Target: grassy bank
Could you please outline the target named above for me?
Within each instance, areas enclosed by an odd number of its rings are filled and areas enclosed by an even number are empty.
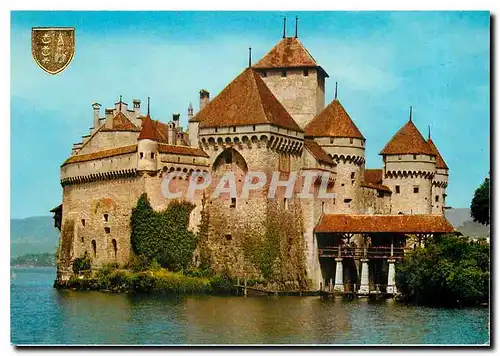
[[[120,292],[154,293],[177,294],[228,294],[232,292],[232,287],[233,283],[228,277],[217,275],[209,277],[199,277],[187,276],[181,273],[172,272],[162,268],[137,272],[129,270],[105,268],[95,272],[86,271],[70,278],[68,282],[60,283],[56,282],[54,287],[62,289],[85,290]]]

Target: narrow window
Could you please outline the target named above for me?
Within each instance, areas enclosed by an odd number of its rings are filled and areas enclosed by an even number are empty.
[[[256,131],[256,127],[257,126],[253,125],[253,131]]]
[[[143,152],[140,152],[140,159],[143,159],[144,155]]]
[[[352,138],[350,138],[350,144],[353,144],[354,139]]]
[[[282,72],[281,76],[284,77],[288,76],[287,75],[287,72],[286,71],[282,71]]]
[[[400,187],[398,184],[396,187],[395,185],[396,194],[400,194]]]
[[[154,159],[155,157],[155,153],[151,152],[151,159]]]
[[[306,68],[303,72],[303,74],[306,78],[309,74],[309,73],[307,69]]]
[[[95,258],[96,255],[96,241],[94,240],[93,239],[91,243],[92,244],[93,254]]]
[[[261,73],[262,77],[267,77],[267,71],[266,73],[265,71]]]
[[[351,172],[351,179],[355,179],[355,172]]]
[[[106,234],[109,234],[110,232],[110,227],[105,227],[104,229]]]
[[[436,195],[435,198],[435,202],[439,202],[439,195]]]
[[[114,254],[114,258],[118,257],[117,256],[117,243],[116,239],[113,239],[112,242],[113,250]]]
[[[334,142],[334,138],[330,138],[330,144],[333,144]]]
[[[231,201],[230,208],[235,208],[236,206],[236,198],[231,198]]]
[[[107,214],[103,214],[104,219],[107,223],[109,219],[109,215]]]
[[[400,155],[398,155],[398,160],[401,160],[402,158],[402,156]]]
[[[322,201],[321,210],[323,214],[325,210],[325,203],[326,202]]]
[[[218,128],[215,128],[215,132],[217,133],[218,132]]]
[[[178,163],[180,163],[180,157],[178,157]]]
[[[236,127],[233,127],[233,132],[236,132]]]
[[[82,226],[85,227],[86,222],[85,219],[81,219]]]
[[[287,210],[288,210],[288,199],[286,198],[284,198],[284,209]]]
[[[415,153],[413,156],[414,161],[415,160],[417,159],[417,155]]]
[[[193,165],[195,162],[195,158],[193,158]]]
[[[84,237],[82,235],[81,240],[81,242],[84,243]]]
[[[419,187],[417,186],[413,188],[413,192],[415,193],[419,193]]]

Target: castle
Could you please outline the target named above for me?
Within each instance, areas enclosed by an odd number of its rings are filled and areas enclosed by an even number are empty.
[[[381,284],[394,293],[394,263],[411,244],[419,243],[429,235],[454,231],[444,216],[448,178],[448,167],[430,137],[426,140],[415,126],[411,117],[380,151],[383,161],[382,168],[365,169],[365,138],[337,98],[325,106],[325,81],[329,76],[310,54],[298,38],[285,36],[261,59],[244,70],[211,101],[209,91],[200,90],[199,111],[195,114],[190,103],[188,110],[188,132],[180,126],[180,114],[175,114],[167,124],[152,118],[148,108],[145,114],[141,111],[141,101],[134,99],[132,109],[121,99],[101,117],[101,104],[93,103],[93,126],[81,142],[73,145],[71,156],[61,165],[62,204],[53,210],[61,232],[57,279],[66,280],[71,274],[71,261],[87,252],[91,255],[93,267],[113,262],[124,265],[131,255],[130,222],[131,211],[141,194],[146,193],[154,210],[165,209],[171,201],[162,195],[162,181],[167,172],[204,172],[216,175],[229,171],[235,173],[239,191],[246,172],[259,171],[269,175],[278,170],[285,181],[293,171],[306,178],[307,172],[328,173],[332,178],[326,189],[335,197],[328,199],[308,199],[286,198],[281,189],[275,199],[267,199],[268,185],[246,197],[233,197],[209,201],[200,193],[190,199],[196,207],[191,214],[190,227],[196,231],[204,208],[223,215],[222,224],[210,228],[208,248],[215,269],[229,268],[233,275],[244,277],[252,268],[242,252],[236,231],[265,220],[269,209],[297,207],[302,225],[301,253],[305,260],[304,273],[310,289],[328,288],[342,291],[354,282],[359,293],[368,293]],[[169,182],[171,191],[185,189],[190,179],[187,175]],[[312,190],[320,189],[319,182],[313,181]]]

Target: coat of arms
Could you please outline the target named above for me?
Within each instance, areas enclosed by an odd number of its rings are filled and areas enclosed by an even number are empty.
[[[32,28],[32,54],[37,64],[46,72],[52,74],[56,74],[64,70],[69,64],[74,56],[75,44],[75,29],[67,27],[55,28],[42,27],[38,28]]]

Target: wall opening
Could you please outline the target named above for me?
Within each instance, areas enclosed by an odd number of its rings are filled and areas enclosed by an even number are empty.
[[[112,242],[114,257],[116,260],[117,256],[117,243],[116,239],[113,239]]]
[[[94,240],[92,240],[91,245],[92,243],[93,255],[95,258],[96,256],[96,241]]]

